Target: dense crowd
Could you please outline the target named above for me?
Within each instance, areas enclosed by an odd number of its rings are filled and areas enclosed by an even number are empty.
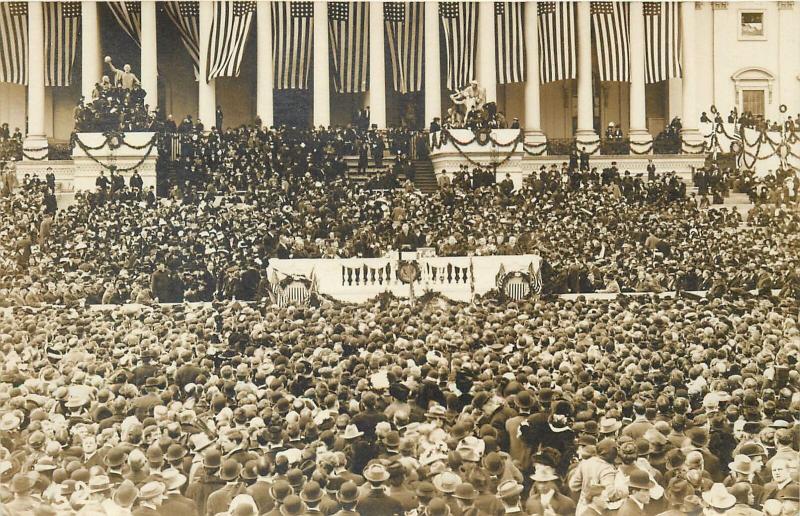
[[[672,174],[662,173],[649,180],[612,168],[572,173],[555,168],[531,175],[522,189],[514,189],[510,179],[484,185],[462,172],[432,195],[409,188],[375,192],[344,178],[323,175],[302,158],[284,163],[285,174],[259,178],[261,189],[250,183],[246,192],[190,185],[158,203],[150,193],[132,193],[128,187],[77,195],[74,203],[53,215],[43,210],[45,187],[30,186],[2,199],[3,226],[0,256],[5,274],[1,281],[6,304],[69,303],[79,300],[202,301],[227,298],[260,299],[266,291],[264,272],[270,258],[381,257],[398,248],[433,247],[440,256],[538,253],[545,260],[544,293],[709,290],[715,293],[778,289],[788,296],[797,290],[800,265],[800,214],[789,207],[766,205],[755,210],[745,224],[736,209],[700,210],[697,196],[686,196],[686,185]],[[237,164],[223,170],[240,170],[243,159],[228,157],[223,161]],[[157,268],[170,281],[155,281]],[[250,170],[261,173],[262,168],[255,163]]]
[[[74,110],[75,132],[124,132],[155,131],[159,128],[155,112],[151,111],[145,101],[145,91],[139,87],[131,89],[112,85],[105,76],[103,81],[97,85],[90,100],[82,99]]]
[[[497,304],[450,305],[435,300],[419,307],[391,299],[356,307],[323,300],[318,308],[243,305],[237,302],[98,310],[51,306],[33,310],[16,308],[0,321],[0,513],[9,514],[331,515],[590,515],[797,514],[800,401],[798,302],[759,298],[701,300],[643,297],[613,301],[579,299]]]

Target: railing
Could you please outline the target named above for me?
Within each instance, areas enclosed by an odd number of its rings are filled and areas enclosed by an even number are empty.
[[[600,144],[600,155],[626,155],[630,154],[630,139],[613,138],[611,139],[603,139]]]
[[[561,156],[570,154],[574,146],[575,138],[564,138],[560,139],[547,139],[547,154],[551,156]]]
[[[653,154],[680,154],[682,150],[680,138],[677,134],[660,133],[654,140],[653,145]]]
[[[72,145],[69,143],[50,143],[48,150],[48,160],[72,160]]]

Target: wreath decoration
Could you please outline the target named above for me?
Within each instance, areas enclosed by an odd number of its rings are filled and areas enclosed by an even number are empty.
[[[479,145],[484,146],[490,141],[491,135],[490,129],[483,128],[476,132],[476,138]]]
[[[730,145],[730,151],[735,154],[737,155],[741,153],[743,149],[740,141],[732,141]]]
[[[290,284],[295,283],[300,283],[304,285],[307,289],[311,289],[312,283],[310,279],[304,276],[300,275],[288,275],[282,279],[278,283],[281,289],[287,288]]]
[[[415,282],[421,277],[421,271],[416,261],[401,260],[398,265],[397,273],[398,277],[403,283],[408,284]]]
[[[121,146],[124,141],[124,133],[117,131],[108,131],[103,134],[105,138],[105,142],[111,150],[115,150],[121,147]]]
[[[785,113],[788,111],[788,107],[784,104],[781,104],[779,107],[780,114],[781,113]]]

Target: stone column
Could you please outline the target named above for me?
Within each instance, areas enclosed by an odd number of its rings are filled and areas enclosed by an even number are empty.
[[[630,89],[630,125],[629,136],[632,149],[640,153],[649,149],[652,153],[652,137],[647,130],[645,84],[645,40],[643,6],[642,1],[633,1],[630,5],[630,72],[631,76]]]
[[[424,127],[428,127],[435,117],[442,117],[441,93],[440,50],[438,0],[425,1],[424,10],[424,101],[425,116]]]
[[[270,1],[262,1],[257,3],[257,103],[256,112],[265,127],[273,126],[274,111],[273,106],[274,101],[273,66],[272,29],[272,7]]]
[[[540,144],[546,142],[546,137],[541,129],[540,88],[538,33],[538,6],[536,1],[524,3],[524,36],[526,47],[526,79],[524,93],[525,110],[524,115],[525,140],[526,144]]]
[[[600,148],[597,142],[598,136],[594,129],[593,109],[591,41],[591,15],[589,2],[579,2],[577,6],[577,22],[578,68],[577,72],[578,92],[578,109],[576,139],[579,148],[585,147],[587,152],[591,154]]]
[[[97,7],[97,2],[86,1],[81,3],[81,64],[82,68],[81,89],[81,94],[84,98],[86,102],[90,102],[93,91],[96,83],[100,82],[102,75],[102,63]]]
[[[385,33],[383,15],[383,1],[375,0],[368,4],[369,14],[369,88],[370,124],[376,124],[378,129],[385,129],[387,121],[386,106],[385,61]]]
[[[487,102],[497,102],[497,77],[495,47],[494,6],[494,2],[491,1],[479,2],[478,9],[478,27],[476,61],[476,79],[481,87],[485,88]]]
[[[330,124],[330,83],[329,60],[328,19],[328,10],[326,1],[316,0],[314,4],[313,37],[313,123],[315,127],[323,126],[327,128]]]
[[[37,149],[48,146],[48,142],[45,130],[45,90],[43,6],[41,2],[28,2],[28,33],[29,37],[28,46],[28,85],[27,104],[28,126],[23,148],[32,149]],[[47,149],[40,151],[26,153],[34,157],[40,157],[47,154]]]
[[[198,103],[198,118],[203,124],[206,131],[210,131],[210,128],[216,123],[216,107],[215,80],[206,81],[208,62],[208,51],[210,35],[213,19],[213,12],[214,6],[212,1],[201,1],[199,4],[199,29],[200,33],[199,50],[200,54],[199,59]]]
[[[695,2],[689,1],[680,3],[681,17],[682,59],[682,111],[681,120],[682,124],[681,137],[684,142],[682,146],[684,152],[697,153],[700,149],[699,145],[702,141],[702,137],[698,129],[699,115],[696,106],[696,83],[697,79],[695,37]]]
[[[156,4],[154,0],[143,0],[141,3],[141,84],[146,93],[145,103],[149,105],[150,110],[154,110],[158,108],[158,82],[157,59],[157,37],[156,14]]]

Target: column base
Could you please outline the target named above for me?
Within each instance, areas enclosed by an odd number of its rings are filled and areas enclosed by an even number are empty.
[[[688,154],[700,154],[705,151],[704,140],[698,129],[692,128],[683,128],[680,133],[682,152]]]
[[[647,130],[629,130],[629,137],[631,152],[633,154],[643,155],[648,154],[652,154],[653,148],[653,138]]]
[[[547,155],[547,146],[546,148],[547,139],[546,135],[540,130],[524,130],[524,143],[526,150],[535,155]]]
[[[23,141],[23,161],[38,161],[47,157],[48,153],[48,140],[46,136],[40,135],[28,135]]]
[[[585,150],[590,155],[592,155],[599,152],[600,146],[600,139],[596,132],[592,129],[588,129],[584,130],[580,130],[576,131],[575,136],[576,144],[579,151]]]

